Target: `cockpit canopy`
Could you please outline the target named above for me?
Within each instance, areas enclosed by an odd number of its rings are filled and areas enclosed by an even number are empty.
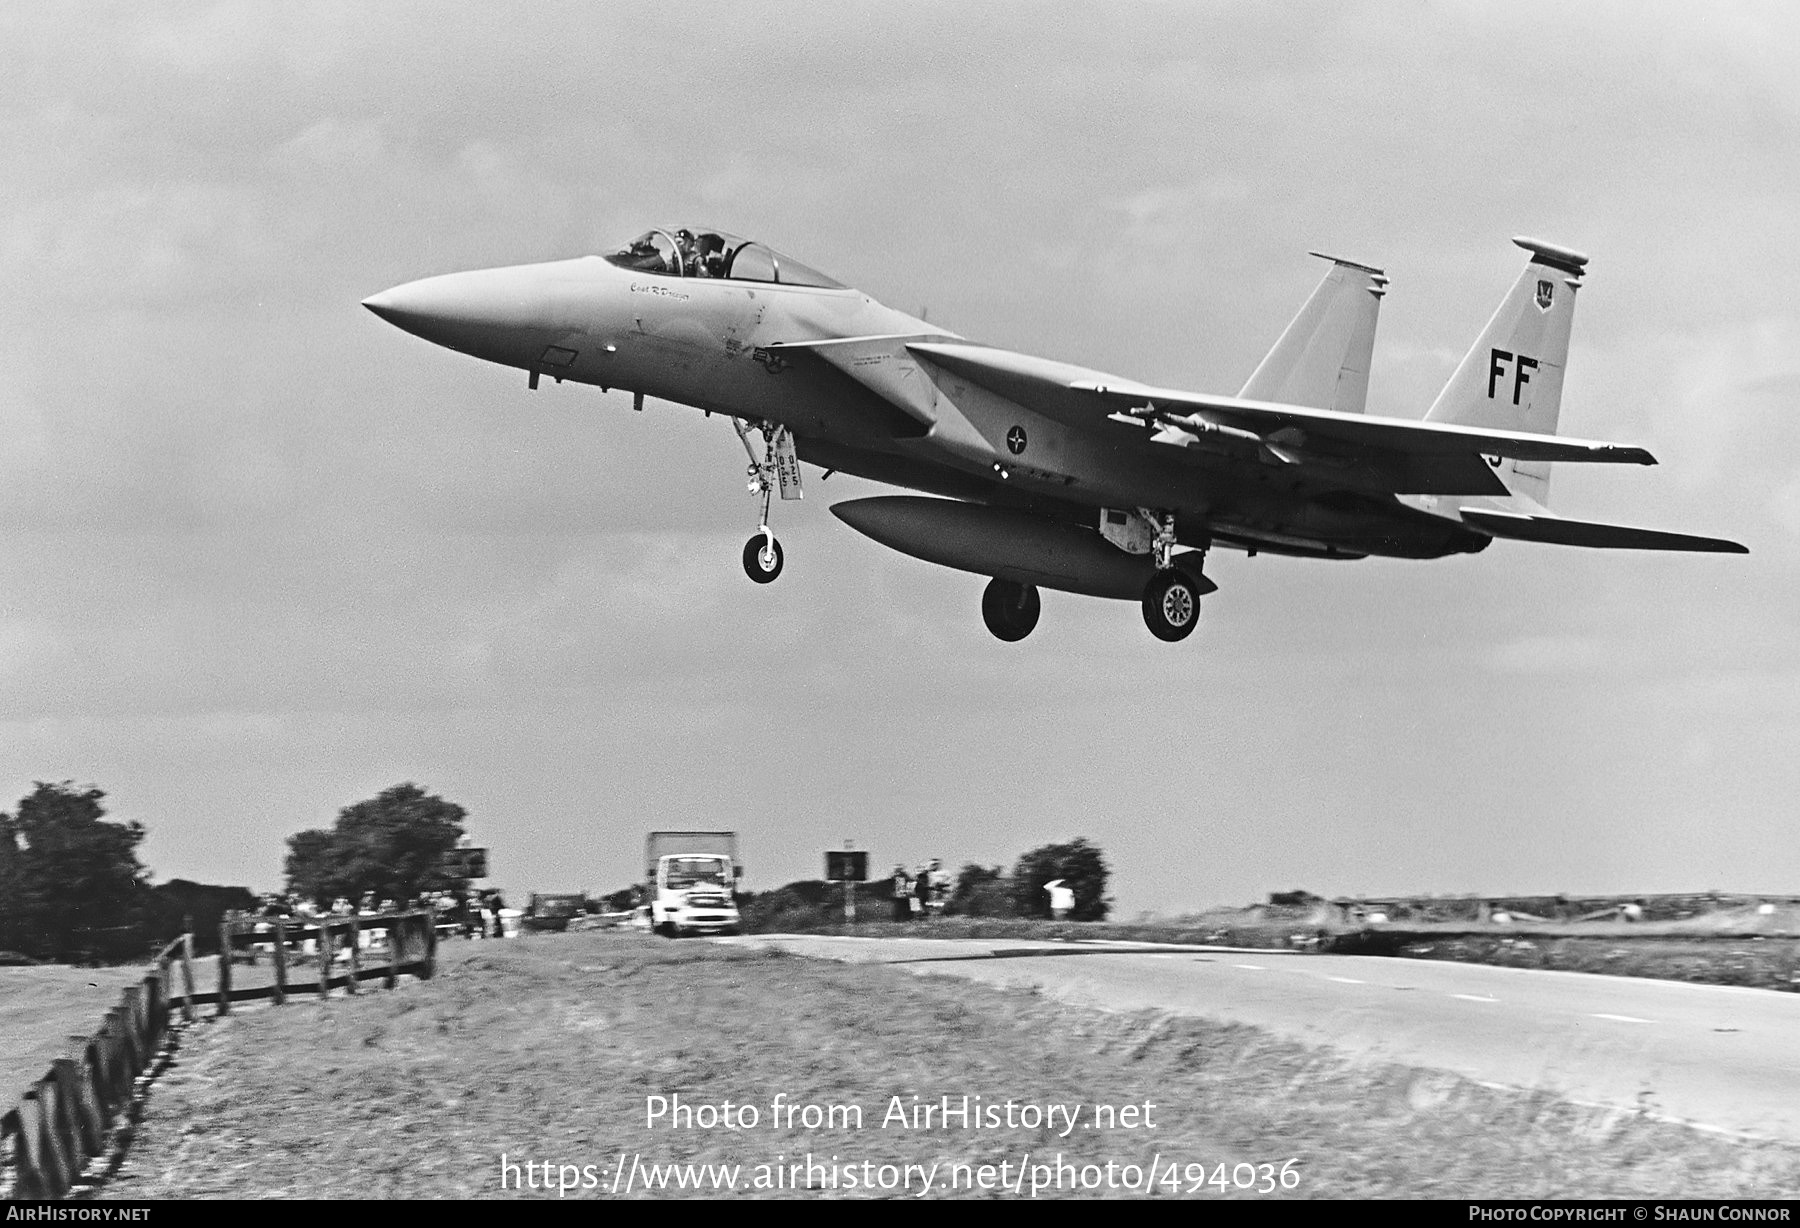
[[[762,244],[720,231],[654,228],[604,259],[615,265],[640,272],[676,277],[724,279],[837,289],[845,288],[841,283]]]

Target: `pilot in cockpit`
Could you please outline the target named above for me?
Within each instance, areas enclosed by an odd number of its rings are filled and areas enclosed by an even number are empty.
[[[724,263],[724,240],[719,234],[707,232],[697,237],[692,274],[696,276],[715,278],[722,276]]]
[[[692,276],[696,267],[695,236],[691,230],[683,228],[676,232],[677,256],[677,266],[673,271],[680,275]]]

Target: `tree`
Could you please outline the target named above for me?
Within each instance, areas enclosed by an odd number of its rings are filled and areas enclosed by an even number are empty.
[[[427,891],[466,890],[468,879],[457,876],[446,860],[464,834],[462,823],[467,810],[408,782],[388,788],[376,797],[342,809],[332,829],[306,829],[289,838],[285,867],[289,890],[325,905],[339,895],[354,901],[366,892],[403,902]]]
[[[104,822],[103,790],[36,781],[34,791],[20,801],[15,815],[0,814],[0,880],[6,911],[0,915],[0,945],[11,945],[48,958],[120,957],[139,953],[141,916],[147,875],[136,854],[146,832],[140,823]]]
[[[192,928],[199,950],[216,950],[218,926],[227,913],[254,911],[258,905],[257,895],[244,886],[204,884],[178,878],[148,888],[145,914],[147,939],[154,944],[164,943]]]
[[[328,829],[308,829],[289,837],[285,868],[288,891],[304,899],[327,903],[337,894],[338,864],[333,854],[334,832]]]
[[[21,854],[14,829],[8,816],[0,813],[0,953],[25,945],[19,897],[19,882]]]
[[[1016,915],[1009,885],[1000,866],[984,867],[974,862],[964,865],[958,874],[956,884],[945,909],[946,914],[979,917],[995,917]]]
[[[1076,902],[1069,919],[1080,921],[1105,920],[1111,903],[1105,894],[1109,874],[1100,848],[1079,837],[1067,843],[1042,846],[1023,855],[1012,873],[1013,904],[1019,916],[1048,918],[1051,914],[1048,894],[1044,888],[1047,883],[1060,878],[1074,893]]]

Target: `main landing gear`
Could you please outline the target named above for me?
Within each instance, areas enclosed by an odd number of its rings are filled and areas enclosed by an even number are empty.
[[[765,422],[759,425],[765,444],[764,455],[759,458],[750,437],[753,424],[734,416],[731,421],[750,459],[748,491],[761,497],[761,514],[758,532],[747,541],[742,552],[743,567],[750,579],[760,584],[770,583],[780,575],[784,564],[783,551],[768,524],[772,496],[778,487],[784,500],[802,498],[797,455],[791,434],[785,426],[777,427]]]
[[[1165,642],[1178,642],[1192,633],[1198,623],[1202,585],[1192,576],[1173,566],[1173,550],[1176,540],[1173,513],[1153,513],[1146,508],[1140,512],[1156,529],[1151,551],[1156,572],[1147,583],[1142,599],[1142,609],[1145,622],[1152,634]]]
[[[1186,638],[1197,626],[1200,609],[1199,587],[1192,578],[1178,570],[1172,569],[1157,573],[1148,583],[1142,601],[1144,620],[1154,636],[1168,642],[1176,642]]]
[[[1184,571],[1173,567],[1155,574],[1148,583],[1141,603],[1146,624],[1157,639],[1175,643],[1188,637],[1198,624],[1202,583]],[[1008,643],[1023,640],[1036,628],[1041,612],[1041,599],[1035,585],[992,579],[984,591],[980,608],[986,628],[997,638]],[[746,547],[746,567],[752,566],[749,558],[761,539],[753,539]]]
[[[1186,639],[1198,625],[1201,598],[1218,587],[1202,574],[1203,551],[1183,556],[1179,566],[1175,557],[1176,533],[1173,513],[1139,509],[1132,538],[1112,543],[1141,559],[1147,551],[1154,568],[1142,591],[1141,606],[1147,628],[1159,639],[1171,643]],[[1039,621],[1041,602],[1036,585],[994,577],[987,585],[981,600],[982,617],[988,630],[1001,641],[1016,642],[1028,637]],[[1098,570],[1088,574],[1108,574]],[[1124,596],[1115,589],[1112,595]]]
[[[1015,642],[1023,639],[1036,627],[1041,611],[1041,600],[1036,586],[994,578],[987,586],[982,597],[982,615],[989,631],[1002,641]]]

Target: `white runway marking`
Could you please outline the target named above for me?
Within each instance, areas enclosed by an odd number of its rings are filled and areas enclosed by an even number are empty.
[[[1366,982],[1357,979],[1337,976],[1331,976],[1327,978],[1334,982],[1345,984],[1365,984]]]
[[[1456,999],[1475,1002],[1490,1003],[1494,1003],[1500,1001],[1496,998],[1487,996],[1456,993],[1458,994],[1449,995]]]
[[[1591,1017],[1626,1023],[1647,1024],[1655,1021],[1626,1015],[1606,1013],[1593,1013]]]
[[[1234,967],[1247,970],[1266,970],[1265,966],[1250,964],[1235,964]]]

